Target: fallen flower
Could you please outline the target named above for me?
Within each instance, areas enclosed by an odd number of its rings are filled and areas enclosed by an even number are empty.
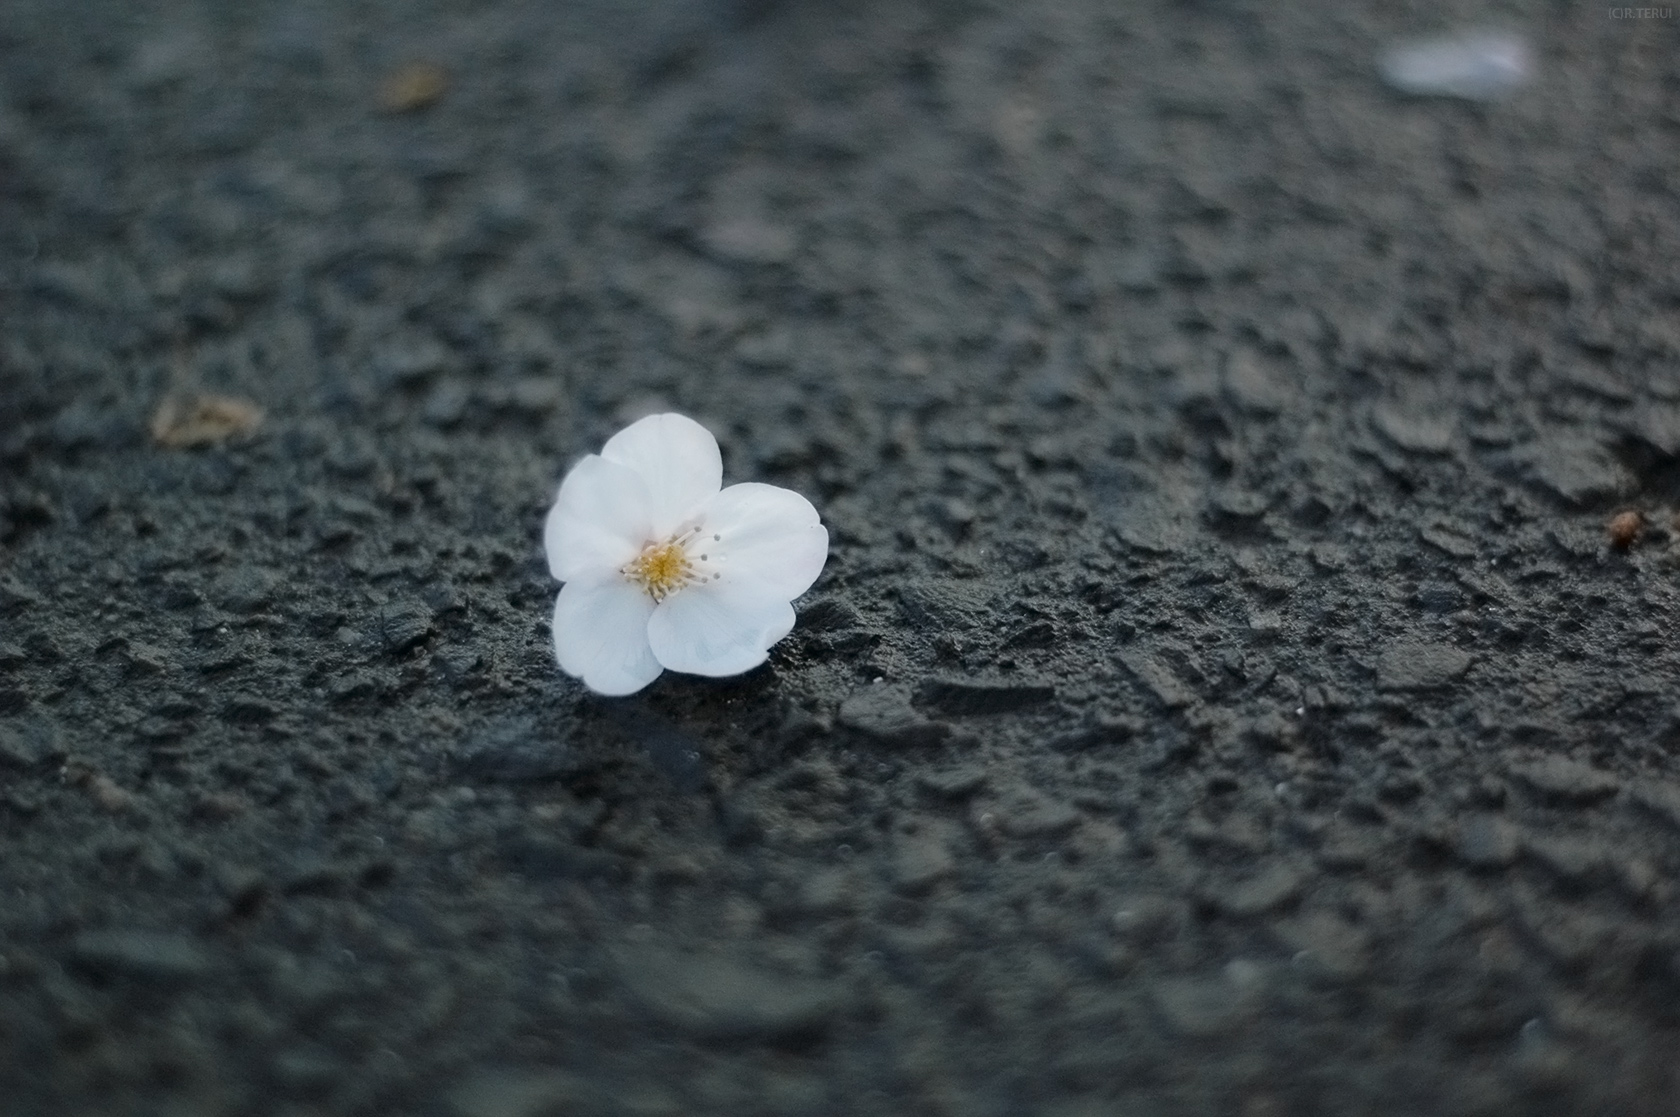
[[[1379,63],[1385,81],[1396,90],[1415,96],[1441,96],[1480,101],[1494,101],[1526,83],[1534,67],[1532,53],[1523,37],[1503,32],[1472,32],[1435,39],[1412,40],[1396,46],[1384,53]]]
[[[565,476],[545,527],[545,546],[552,576],[564,583],[554,607],[553,629],[558,665],[597,693],[618,696],[640,691],[665,669],[714,677],[740,674],[764,662],[770,648],[789,633],[795,620],[790,602],[810,587],[826,563],[828,536],[813,505],[793,491],[750,481],[722,488],[722,459],[716,440],[703,426],[684,416],[667,412],[641,419],[610,438],[599,455],[587,455]]]

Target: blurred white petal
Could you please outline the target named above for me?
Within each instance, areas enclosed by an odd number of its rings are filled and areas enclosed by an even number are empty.
[[[653,535],[662,538],[674,532],[722,487],[722,466],[720,450],[714,436],[697,422],[673,412],[644,417],[613,436],[604,446],[601,457],[636,470],[646,484],[651,503],[649,507]]]
[[[627,467],[591,454],[578,463],[566,476],[545,524],[544,543],[552,576],[561,581],[601,576],[617,570],[634,557],[652,537],[649,494],[641,475]]]
[[[570,581],[561,589],[554,608],[553,631],[557,660],[565,672],[581,679],[590,689],[607,696],[627,695],[643,688],[661,673],[662,667],[649,645],[648,622],[656,607],[650,596],[615,573],[605,579]]]
[[[1484,101],[1495,100],[1523,85],[1533,72],[1533,55],[1525,39],[1517,35],[1500,32],[1473,32],[1452,36],[1404,42],[1385,52],[1379,62],[1385,82],[1399,91],[1418,96],[1442,96]]]

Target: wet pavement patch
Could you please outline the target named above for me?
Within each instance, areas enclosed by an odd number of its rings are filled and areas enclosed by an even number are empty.
[[[1487,40],[1440,11],[1442,41],[1410,44],[1407,13],[1341,4],[870,3],[257,3],[7,0],[0,28],[0,1109],[10,1114],[434,1114],[457,1117],[1200,1113],[1669,1114],[1680,1003],[1680,576],[1680,403],[1673,69],[1661,23],[1554,5]],[[667,673],[628,702],[588,694],[558,668],[543,519],[567,470],[631,422],[676,409],[715,432],[728,477],[807,493],[828,531],[829,561],[762,664],[725,679]],[[1522,83],[1476,87],[1490,44],[1522,42]]]

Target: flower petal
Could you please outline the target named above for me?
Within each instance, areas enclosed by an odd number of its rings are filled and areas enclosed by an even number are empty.
[[[544,541],[551,573],[558,580],[604,577],[633,559],[654,536],[651,518],[651,503],[643,477],[628,467],[591,454],[580,461],[566,476],[545,524]]]
[[[794,621],[793,607],[784,600],[717,584],[687,587],[659,603],[647,625],[647,638],[659,663],[671,670],[713,677],[736,675],[760,665],[767,657],[768,649],[791,631]]]
[[[606,579],[568,582],[559,593],[554,611],[553,633],[557,658],[564,672],[582,679],[586,686],[602,695],[619,696],[639,691],[659,675],[662,669],[648,642],[649,619],[656,606],[651,597],[640,588],[615,575]]]
[[[722,479],[721,453],[713,435],[697,422],[673,412],[644,417],[613,436],[603,447],[602,457],[635,470],[645,482],[651,501],[650,508],[654,535],[662,538],[670,535],[699,511],[704,503],[720,491]]]
[[[733,485],[717,494],[706,508],[703,521],[705,533],[718,539],[703,537],[690,550],[706,554],[706,564],[722,576],[717,584],[737,586],[782,601],[790,601],[807,590],[821,572],[828,554],[828,536],[813,505],[797,492],[766,484],[749,482]]]

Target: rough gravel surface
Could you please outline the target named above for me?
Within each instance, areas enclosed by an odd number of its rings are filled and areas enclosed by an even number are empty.
[[[1673,1114],[1680,1023],[1680,26],[1594,5],[720,0],[661,3],[247,3],[9,0],[0,11],[0,1086],[8,1115],[516,1117],[904,1114],[979,1116]],[[667,675],[634,700],[595,700],[553,665],[540,519],[567,464],[652,407],[686,411],[718,432],[729,474],[806,492],[831,526],[833,557],[767,667],[724,682]],[[1407,100],[1381,87],[1374,60],[1397,36],[1492,23],[1532,36],[1536,78],[1503,104]]]

